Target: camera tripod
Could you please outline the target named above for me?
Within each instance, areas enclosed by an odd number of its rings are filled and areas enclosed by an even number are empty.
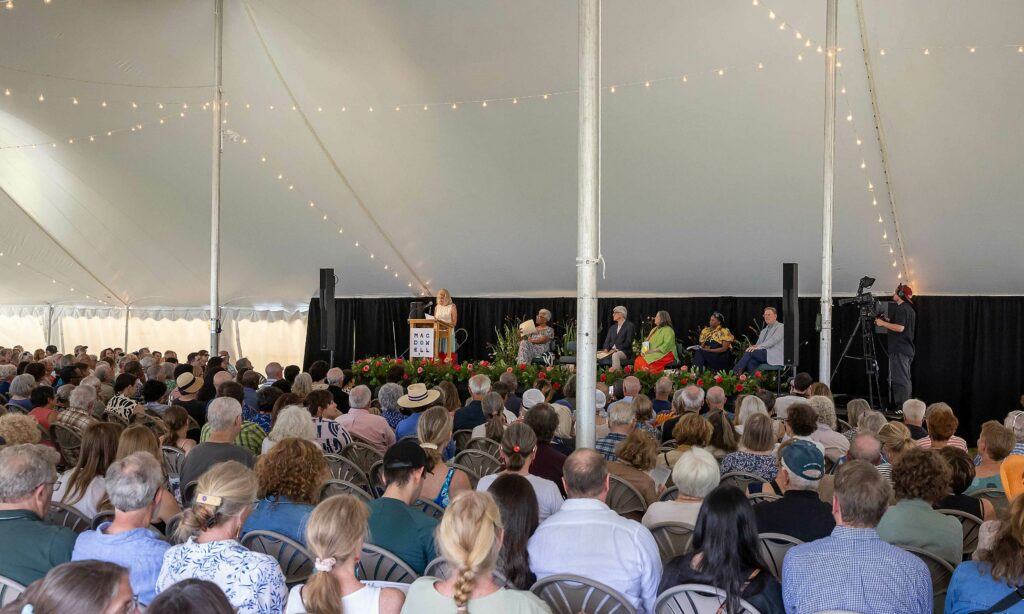
[[[876,337],[874,330],[874,316],[861,314],[858,319],[857,323],[846,343],[832,374],[832,379],[834,380],[844,359],[859,360],[864,362],[865,372],[868,382],[868,404],[873,408],[877,406],[885,409],[881,395],[878,360],[877,362]],[[854,340],[860,332],[862,351],[862,356],[855,356],[849,354]]]

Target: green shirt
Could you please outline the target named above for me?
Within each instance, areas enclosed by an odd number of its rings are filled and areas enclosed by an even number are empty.
[[[418,574],[422,574],[427,564],[436,557],[434,532],[438,524],[437,520],[397,499],[386,497],[382,497],[369,503],[370,514],[369,523],[369,543],[388,550],[406,563]]]
[[[259,425],[253,422],[244,421],[239,434],[234,441],[235,445],[245,448],[255,455],[261,454],[263,441],[267,434],[263,430]],[[201,432],[200,443],[208,441],[212,426],[208,423],[202,427]]]
[[[547,604],[529,591],[510,590],[503,588],[487,596],[473,599],[468,603],[469,611],[475,614],[550,614],[551,610]],[[441,595],[434,587],[437,578],[423,577],[418,579],[409,586],[402,613],[410,613],[429,612],[437,614],[456,614],[457,608],[454,598]]]
[[[899,546],[909,546],[925,550],[945,560],[955,567],[962,561],[963,549],[963,534],[960,522],[957,518],[937,512],[927,503],[920,499],[901,500],[887,510],[878,524],[877,531],[880,538],[888,543]]]
[[[0,510],[0,574],[26,586],[45,575],[49,570],[58,565],[69,561],[78,535],[71,530],[43,523],[34,512],[27,510]]]
[[[655,329],[652,334],[648,339],[649,343],[649,351],[644,356],[646,363],[652,363],[662,358],[668,354],[675,354],[676,350],[674,330],[668,326],[662,326]]]

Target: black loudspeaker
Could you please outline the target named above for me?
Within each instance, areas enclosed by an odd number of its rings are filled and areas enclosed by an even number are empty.
[[[795,374],[799,361],[799,336],[800,326],[799,322],[798,281],[798,263],[783,263],[783,318],[784,326],[784,365],[792,367]]]
[[[334,269],[320,269],[319,307],[320,311],[320,350],[334,352],[336,348],[335,278]]]

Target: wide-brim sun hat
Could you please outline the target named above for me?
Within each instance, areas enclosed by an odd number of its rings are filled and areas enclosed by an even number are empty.
[[[429,390],[425,384],[417,383],[409,386],[406,394],[398,399],[397,404],[401,407],[408,409],[415,409],[428,406],[434,404],[440,399],[441,393],[439,390]]]
[[[176,387],[184,394],[192,394],[197,392],[204,386],[204,379],[201,377],[196,377],[192,372],[183,372],[176,379]]]

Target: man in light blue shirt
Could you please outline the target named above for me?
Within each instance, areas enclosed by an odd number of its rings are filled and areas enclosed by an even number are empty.
[[[738,374],[744,372],[755,372],[760,364],[780,365],[784,364],[784,324],[778,321],[777,310],[773,307],[765,307],[763,314],[765,326],[761,329],[758,339],[755,344],[748,347],[746,351],[734,367],[733,371]]]
[[[79,535],[72,553],[72,560],[99,560],[117,564],[129,569],[131,586],[141,604],[146,605],[155,598],[155,586],[165,553],[171,547],[149,528],[154,512],[159,508],[162,494],[160,487],[163,479],[160,463],[147,452],[136,452],[110,465],[105,478],[107,494],[115,509],[115,521],[103,523],[96,530],[86,531]]]
[[[880,540],[876,528],[888,505],[890,488],[888,482],[873,465],[863,460],[852,460],[843,464],[835,477],[835,493],[832,504],[836,527],[830,536],[791,548],[785,556],[782,575],[785,609],[788,614],[805,614],[833,610],[901,614],[930,614],[933,610],[932,582],[927,566],[917,556]]]

